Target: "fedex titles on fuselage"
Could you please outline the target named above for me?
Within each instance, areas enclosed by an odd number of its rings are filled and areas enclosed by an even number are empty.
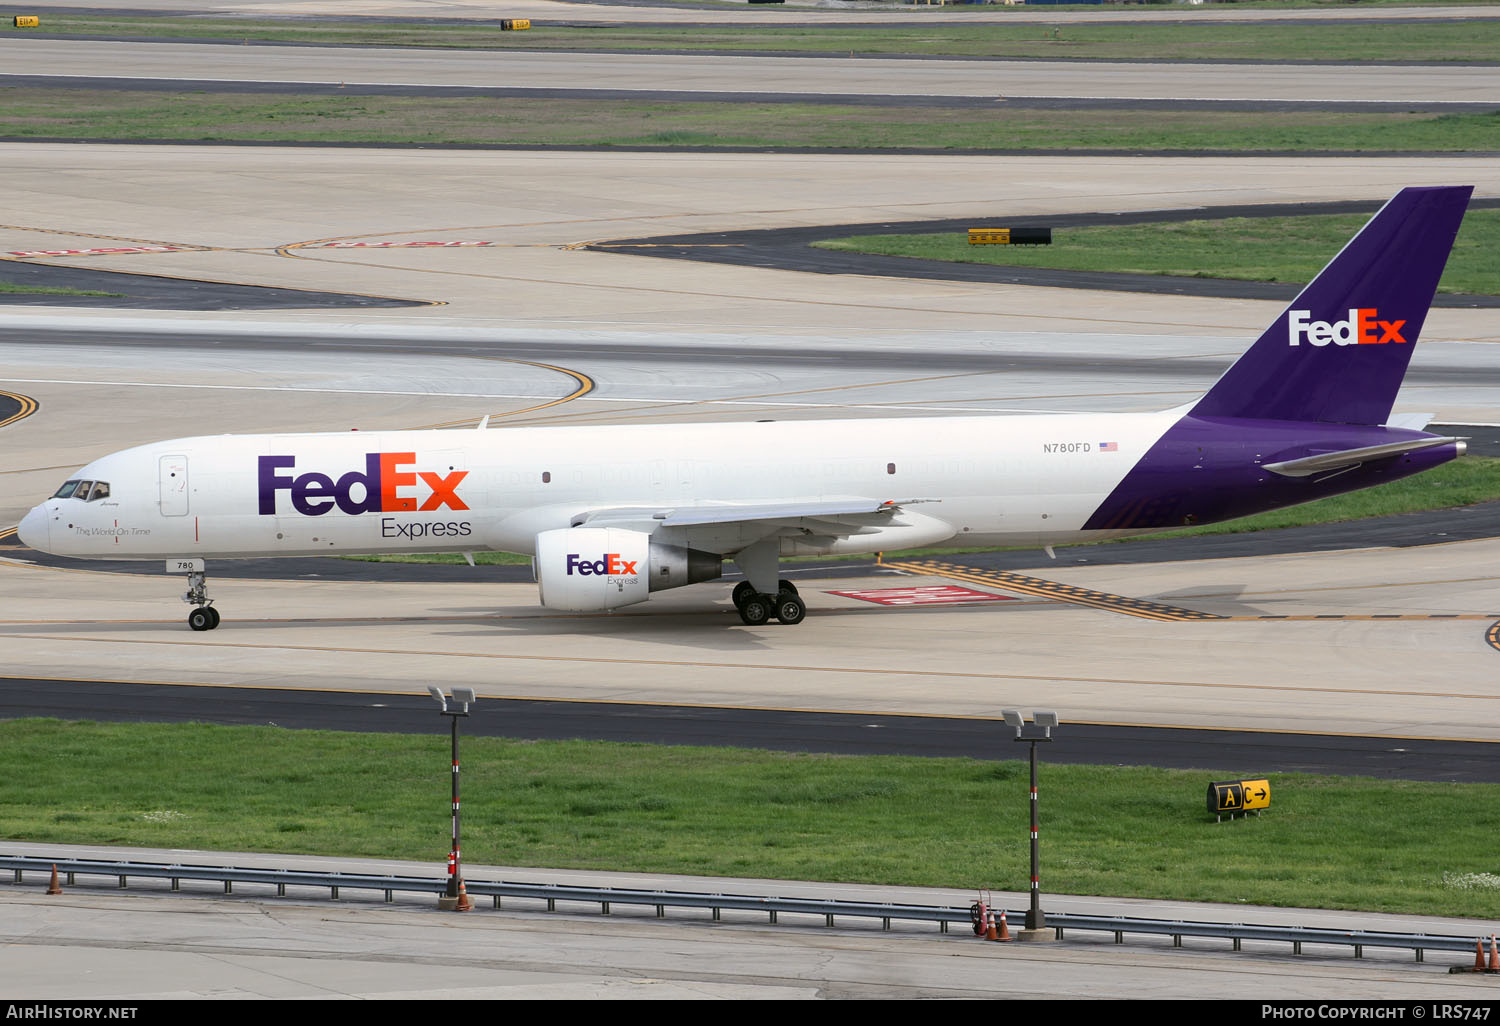
[[[1392,321],[1378,320],[1376,308],[1349,309],[1347,319],[1331,322],[1311,319],[1311,310],[1291,310],[1288,314],[1288,337],[1290,346],[1299,346],[1304,339],[1313,346],[1340,345],[1403,343],[1407,341],[1401,332],[1406,323],[1405,319]]]
[[[318,471],[297,472],[295,455],[267,455],[258,457],[258,513],[264,516],[277,515],[277,492],[288,491],[292,508],[303,516],[321,516],[336,508],[350,517],[367,513],[428,513],[440,510],[467,511],[469,507],[458,494],[458,488],[469,471],[453,469],[448,475],[412,469],[417,460],[414,452],[367,452],[363,470],[348,470],[337,477]],[[389,516],[382,518],[382,538],[466,536],[473,532],[469,521],[408,523]],[[427,488],[423,497],[418,480]]]

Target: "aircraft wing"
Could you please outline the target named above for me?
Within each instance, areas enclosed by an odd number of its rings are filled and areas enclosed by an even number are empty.
[[[654,509],[641,507],[595,510],[572,517],[572,526],[616,527],[653,532],[658,530],[689,545],[711,551],[732,552],[761,539],[779,535],[839,539],[881,533],[913,538],[912,544],[924,544],[929,534],[946,538],[954,531],[935,519],[906,511],[906,506],[939,500],[925,499],[883,500],[856,498],[832,500],[706,503]]]
[[[833,501],[679,507],[666,512],[660,519],[664,527],[684,527],[737,522],[797,519],[814,519],[837,522],[843,520],[857,521],[875,517],[889,518],[904,506],[921,500],[883,500],[854,499]]]
[[[574,517],[571,526],[603,527],[650,522],[656,526],[677,528],[759,522],[814,519],[831,523],[848,522],[851,533],[880,519],[888,519],[904,507],[916,503],[938,501],[929,499],[881,500],[856,498],[844,500],[760,503],[719,503],[661,508],[631,507],[590,511]]]
[[[1293,460],[1265,464],[1264,469],[1288,477],[1304,477],[1346,469],[1370,461],[1446,444],[1457,443],[1462,447],[1462,440],[1455,437],[1429,437],[1317,454]]]

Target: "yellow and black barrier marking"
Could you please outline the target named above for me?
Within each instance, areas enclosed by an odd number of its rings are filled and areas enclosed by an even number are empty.
[[[1010,228],[969,228],[968,233],[968,241],[970,245],[994,244],[1001,245],[1010,245]]]
[[[39,16],[33,15],[16,15],[13,19],[13,26],[18,28],[39,26]]]
[[[932,575],[984,585],[1006,591],[1052,599],[1068,603],[1162,621],[1225,620],[1223,615],[1187,609],[1147,600],[1135,599],[1011,572],[991,571],[932,560],[886,562],[883,565],[915,573]]]
[[[1500,620],[1496,620],[1498,621],[1490,627],[1486,634],[1486,641],[1493,647],[1500,651]]]
[[[512,31],[529,30],[531,26],[530,19],[502,19],[500,25],[502,31]]]
[[[968,228],[968,241],[970,245],[1050,245],[1052,241],[1051,229],[1047,227],[993,228]]]

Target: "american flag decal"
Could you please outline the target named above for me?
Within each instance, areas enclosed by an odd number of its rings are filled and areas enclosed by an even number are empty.
[[[1098,449],[1102,452],[1111,452],[1118,451],[1118,444],[1114,442],[1101,442]]]

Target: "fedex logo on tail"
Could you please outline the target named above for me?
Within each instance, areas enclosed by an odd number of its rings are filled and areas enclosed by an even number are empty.
[[[1312,346],[1370,344],[1403,343],[1408,342],[1401,332],[1407,321],[1403,320],[1386,321],[1378,319],[1376,308],[1349,309],[1347,319],[1332,322],[1311,319],[1311,310],[1290,310],[1288,318],[1288,336],[1290,346],[1299,346],[1304,339]]]
[[[623,560],[620,553],[604,553],[599,560],[584,559],[578,553],[569,553],[566,558],[566,575],[571,576],[575,574],[582,576],[624,576],[637,574],[636,568],[639,560]]]
[[[366,454],[364,470],[350,470],[335,479],[332,475],[314,471],[298,474],[292,473],[297,457],[289,455],[260,456],[258,460],[259,514],[275,515],[278,492],[289,491],[293,508],[301,515],[320,516],[336,507],[347,515],[375,512],[428,512],[444,507],[454,510],[469,510],[456,491],[469,471],[455,471],[445,476],[434,472],[409,470],[417,460],[414,452]],[[427,490],[424,496],[418,483],[419,478]]]

